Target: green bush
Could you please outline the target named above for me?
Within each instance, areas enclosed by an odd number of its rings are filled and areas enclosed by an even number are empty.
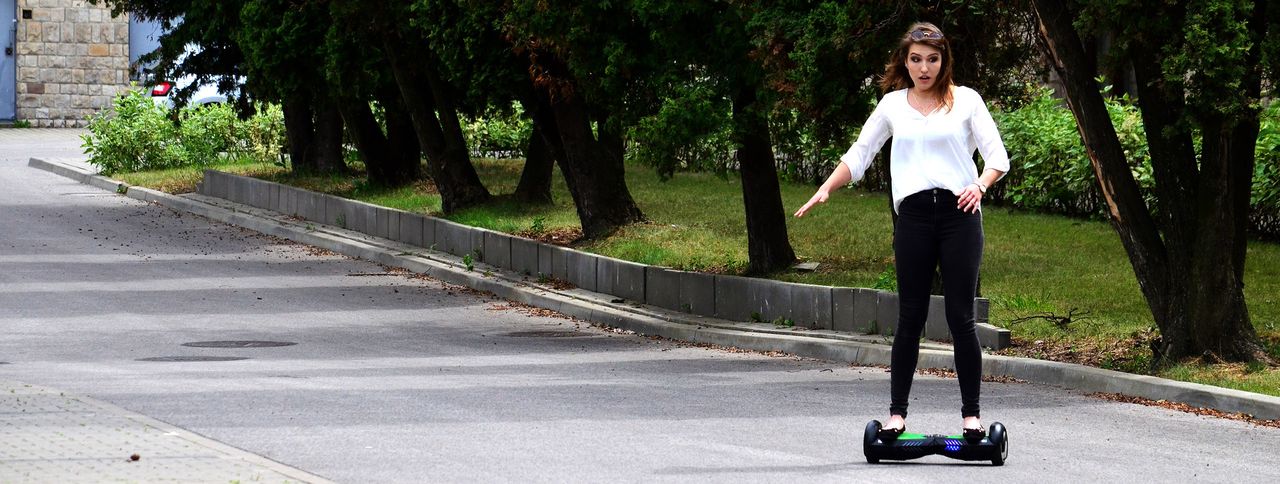
[[[1012,170],[993,195],[995,199],[1019,208],[1078,216],[1104,217],[1106,208],[1098,191],[1096,178],[1079,136],[1073,116],[1048,90],[1043,90],[1030,104],[1009,112],[992,110],[1011,158]],[[1256,160],[1251,199],[1250,221],[1253,233],[1271,237],[1280,237],[1280,103],[1273,102],[1261,112],[1261,124],[1256,149]],[[1140,112],[1127,96],[1107,101],[1107,108],[1129,161],[1131,169],[1149,207],[1155,208],[1153,171]]]
[[[239,155],[260,162],[266,162],[273,161],[283,166],[284,162],[283,154],[287,144],[282,108],[278,104],[259,105],[255,115],[238,123],[238,131],[241,144],[237,147],[239,151]]]
[[[1013,206],[1038,211],[1080,216],[1101,216],[1106,207],[1098,189],[1095,175],[1078,133],[1073,115],[1045,88],[1027,105],[1012,111],[992,110],[1009,154],[1012,168],[993,198]],[[1127,98],[1107,101],[1107,108],[1137,181],[1149,204],[1154,201],[1152,171],[1140,114]]]
[[[1273,101],[1262,111],[1260,130],[1255,152],[1256,156],[1251,202],[1251,223],[1261,233],[1274,237],[1280,237],[1280,102]]]
[[[504,111],[491,110],[480,116],[463,120],[463,132],[473,156],[480,157],[507,158],[522,157],[532,131],[532,122],[524,116],[520,103],[513,103],[510,109]]]
[[[657,113],[640,119],[626,136],[631,142],[627,155],[634,161],[654,168],[662,179],[668,179],[677,171],[710,172],[720,174],[736,169],[735,144],[732,139],[731,109],[726,100],[717,97],[711,89],[697,84],[681,88],[673,95],[664,99]]]
[[[222,104],[188,106],[176,114],[177,123],[168,108],[155,103],[142,91],[132,90],[114,100],[112,109],[99,112],[89,118],[89,134],[82,135],[83,147],[89,156],[89,161],[106,174],[152,170],[194,165],[201,166],[214,163],[225,157],[262,162],[277,161],[285,143],[283,116],[278,106],[261,106],[256,115],[240,120],[230,105]]]
[[[178,165],[181,158],[179,146],[172,142],[177,136],[177,128],[167,117],[167,110],[155,103],[140,91],[133,90],[115,99],[112,110],[103,110],[89,118],[89,134],[82,135],[83,147],[89,156],[89,162],[99,167],[102,173],[107,174],[166,168]]]

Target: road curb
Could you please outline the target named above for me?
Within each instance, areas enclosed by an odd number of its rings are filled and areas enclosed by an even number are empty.
[[[557,290],[537,285],[524,277],[475,262],[471,271],[460,258],[336,227],[290,219],[284,215],[201,195],[176,196],[141,187],[132,187],[73,166],[32,158],[28,165],[136,199],[356,257],[425,274],[443,281],[493,293],[505,299],[557,311],[566,315],[635,332],[691,342],[784,353],[863,365],[889,365],[890,348],[877,338],[842,335],[827,331],[798,331],[770,328],[768,324],[732,322],[671,311],[651,306],[627,305],[623,300],[579,289]],[[1251,415],[1263,419],[1280,419],[1280,397],[1058,362],[988,354],[983,357],[983,375],[1002,376],[1088,392],[1115,393]],[[920,368],[953,368],[952,352],[939,345],[925,344],[920,351]]]

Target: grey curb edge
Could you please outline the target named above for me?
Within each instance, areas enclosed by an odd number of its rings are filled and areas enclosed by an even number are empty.
[[[888,365],[890,347],[874,342],[761,330],[726,321],[700,317],[649,306],[641,310],[611,305],[607,296],[591,294],[581,290],[553,291],[524,282],[517,274],[476,263],[476,271],[468,271],[456,257],[435,253],[428,255],[403,255],[430,251],[387,240],[379,240],[334,227],[314,223],[298,224],[232,202],[210,203],[205,196],[176,196],[141,188],[116,189],[124,184],[71,167],[32,158],[29,166],[142,200],[264,233],[290,239],[356,257],[413,270],[444,281],[494,293],[499,297],[560,312],[567,315],[648,335],[761,351],[777,351],[803,356],[864,365]],[[1113,393],[1174,402],[1268,419],[1280,419],[1280,397],[1057,362],[987,354],[983,357],[983,375],[1001,375],[1036,383],[1054,385],[1079,391]],[[953,358],[949,351],[923,347],[920,353],[920,368],[952,368]]]

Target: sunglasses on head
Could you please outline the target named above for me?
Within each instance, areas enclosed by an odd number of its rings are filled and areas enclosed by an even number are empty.
[[[923,29],[917,29],[910,32],[910,39],[918,41],[927,39],[934,40],[939,40],[943,39],[943,35],[939,32],[933,30]]]

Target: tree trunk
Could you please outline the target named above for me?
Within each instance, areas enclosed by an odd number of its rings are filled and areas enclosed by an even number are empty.
[[[284,101],[282,108],[285,120],[287,141],[292,171],[296,173],[342,173],[346,168],[342,155],[342,122],[336,106],[313,102],[307,93],[300,93]]]
[[[531,135],[525,151],[525,162],[518,185],[514,194],[516,199],[527,203],[548,204],[552,202],[551,187],[554,160],[538,124],[534,123]]]
[[[421,46],[409,46],[398,39],[393,31],[384,38],[386,52],[406,109],[410,114],[419,143],[426,156],[428,171],[442,197],[442,210],[446,213],[480,203],[490,198],[490,194],[480,180],[472,164],[454,110],[440,109],[441,117],[437,117],[437,109],[435,93],[439,88],[433,88],[420,58],[406,58],[406,51],[411,48],[421,49]]]
[[[374,116],[368,102],[358,99],[341,99],[340,109],[348,131],[366,167],[368,179],[372,184],[391,187],[401,186],[410,182],[398,168],[395,153]]]
[[[1249,319],[1243,296],[1243,271],[1246,242],[1241,226],[1247,223],[1247,200],[1247,181],[1252,175],[1253,153],[1257,132],[1257,118],[1236,120],[1203,120],[1203,158],[1198,171],[1189,132],[1171,124],[1183,116],[1183,87],[1166,85],[1157,60],[1138,58],[1133,61],[1140,92],[1140,102],[1152,158],[1162,219],[1159,224],[1143,201],[1092,75],[1098,71],[1092,59],[1085,56],[1072,22],[1076,16],[1063,3],[1049,0],[1035,0],[1034,6],[1052,65],[1062,79],[1067,98],[1109,210],[1109,217],[1128,254],[1136,276],[1162,337],[1157,357],[1174,360],[1208,354],[1216,358],[1232,360],[1266,359]],[[1256,78],[1245,83],[1246,95],[1257,96]],[[1159,51],[1138,49],[1146,54]]]
[[[763,274],[789,268],[796,258],[788,238],[785,209],[782,202],[767,118],[758,103],[755,90],[752,86],[740,89],[733,101],[734,136],[739,146],[736,154],[741,176],[747,228],[749,261],[747,272],[751,274]]]
[[[295,173],[308,173],[317,171],[314,161],[308,154],[308,149],[312,147],[312,139],[314,135],[314,128],[312,107],[303,96],[294,96],[284,101],[282,105],[291,170]]]
[[[625,182],[625,174],[622,157],[612,153],[593,135],[587,110],[581,100],[576,97],[558,99],[548,104],[560,139],[559,147],[564,156],[558,160],[567,185],[574,200],[585,239],[605,236],[615,231],[620,226],[644,220],[643,214],[633,201]]]
[[[390,146],[394,171],[408,183],[422,179],[425,175],[422,166],[422,151],[414,130],[412,118],[404,106],[398,92],[392,92],[378,96],[378,102],[383,107],[386,127],[386,139]],[[394,89],[395,85],[389,85],[388,88]]]
[[[317,173],[341,173],[347,171],[343,154],[342,141],[343,125],[341,115],[335,102],[327,101],[316,107],[315,114],[315,136],[313,140],[313,148],[309,154],[314,157],[314,164]]]

